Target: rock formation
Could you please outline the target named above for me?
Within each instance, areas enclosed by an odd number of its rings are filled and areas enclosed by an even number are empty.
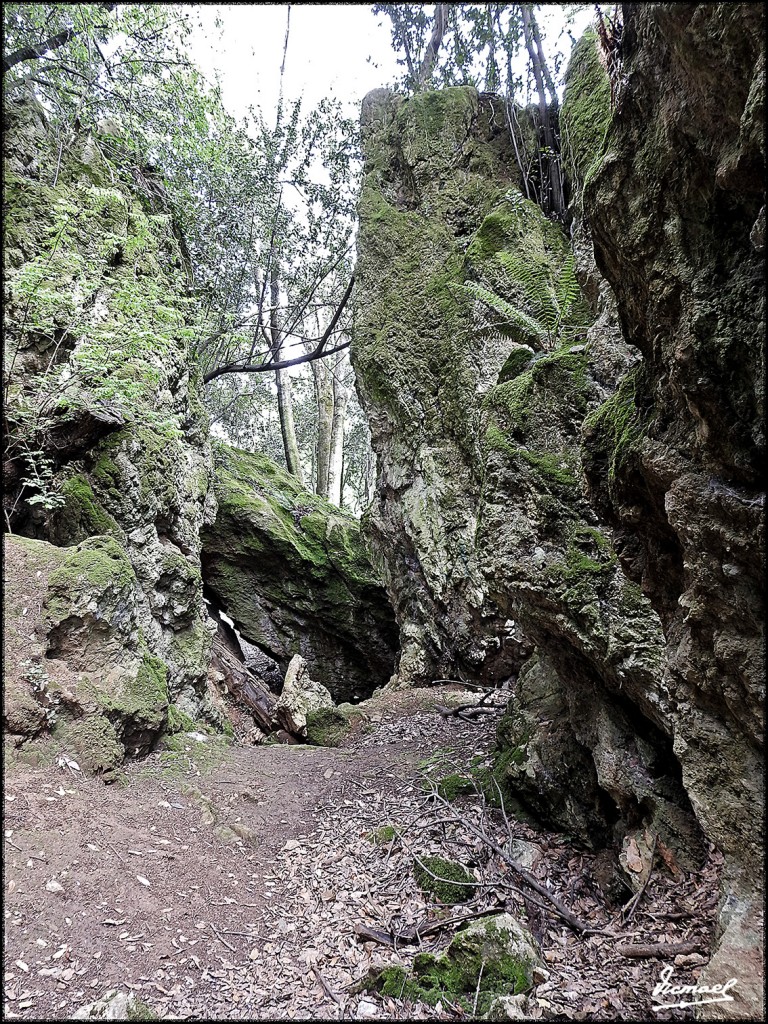
[[[532,245],[542,258],[552,247],[564,258],[566,247],[557,230],[531,207],[515,214],[505,194],[517,195],[518,175],[498,104],[466,87],[419,95],[408,101],[380,89],[364,101],[362,126],[366,163],[360,212],[353,361],[378,460],[378,491],[363,526],[395,607],[400,631],[399,681],[424,682],[439,677],[505,678],[521,659],[514,623],[507,624],[490,598],[474,554],[479,496],[483,490],[481,405],[483,395],[494,382],[510,350],[508,340],[474,330],[471,319],[472,297],[463,289],[465,250],[487,216],[497,216],[474,245],[478,255],[501,245],[505,228],[528,235],[522,220],[531,220]]]
[[[199,552],[199,528],[215,511],[208,485],[210,459],[205,416],[198,400],[189,351],[191,332],[182,258],[159,184],[152,199],[135,184],[144,172],[118,157],[108,159],[98,136],[79,137],[62,152],[48,132],[44,110],[30,94],[8,99],[5,176],[6,219],[5,256],[7,428],[5,513],[12,530],[37,539],[37,548],[9,537],[9,543],[50,568],[49,589],[40,595],[42,667],[50,679],[67,677],[70,696],[58,707],[58,728],[96,715],[119,750],[147,751],[164,727],[170,703],[191,715],[218,719],[205,693],[210,636],[203,607]],[[13,732],[21,725],[12,703],[6,706],[6,722]],[[21,671],[14,692],[35,689]]]
[[[762,8],[749,4],[630,5],[626,13],[616,102],[600,158],[584,185],[584,210],[591,228],[598,268],[614,289],[624,337],[643,354],[637,373],[622,385],[616,402],[585,432],[586,465],[595,503],[616,526],[623,568],[651,600],[664,629],[664,686],[673,707],[668,723],[685,786],[705,833],[727,854],[721,922],[726,932],[712,967],[744,978],[761,940],[764,660],[764,535],[761,528],[764,497],[764,270],[760,234],[765,200],[764,87],[765,34]]]
[[[218,606],[226,612],[244,638],[274,659],[284,674],[293,656],[301,653],[313,678],[326,687],[337,701],[361,699],[389,680],[393,667],[398,635],[389,601],[365,553],[357,520],[304,490],[295,479],[264,456],[217,445],[214,487],[218,504],[216,520],[202,532],[202,557],[205,586]]]
[[[518,806],[595,844],[627,842],[646,826],[690,869],[700,863],[708,838],[727,854],[718,971],[739,977],[733,950],[759,944],[754,898],[760,887],[762,620],[761,478],[763,270],[759,254],[763,180],[761,12],[756,5],[629,5],[613,83],[591,35],[575,49],[562,115],[565,157],[573,195],[571,241],[521,195],[509,155],[493,133],[492,101],[461,88],[405,99],[377,90],[363,104],[365,179],[362,196],[353,359],[379,462],[378,494],[366,527],[393,601],[401,631],[400,682],[418,684],[442,675],[488,680],[513,674],[531,643],[537,651],[521,670],[499,734],[501,763]],[[584,296],[566,306],[569,252]],[[508,628],[521,629],[525,639],[511,651]],[[547,294],[562,317],[547,322]]]

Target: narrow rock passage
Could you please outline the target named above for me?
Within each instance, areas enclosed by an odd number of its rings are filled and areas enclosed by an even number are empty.
[[[417,949],[361,940],[358,926],[404,932],[428,918],[465,913],[463,908],[440,908],[418,890],[410,866],[414,846],[424,855],[427,833],[407,826],[427,814],[423,779],[465,766],[491,746],[496,716],[486,715],[478,725],[439,715],[434,705],[466,700],[466,694],[423,690],[380,695],[366,703],[366,723],[339,749],[303,747],[239,747],[213,752],[191,738],[182,773],[172,777],[158,753],[130,767],[127,784],[108,787],[64,767],[46,770],[13,763],[7,771],[5,828],[6,926],[5,1011],[8,1018],[63,1019],[111,989],[131,991],[165,1019],[459,1019],[454,1006],[431,1007],[353,989],[371,970],[394,964],[411,965]],[[579,941],[555,920],[536,925],[551,975],[538,988],[530,1007],[534,1017],[589,1004],[593,1013],[576,1019],[620,1019],[628,1013],[646,1013],[660,964],[622,959],[599,937]],[[580,913],[599,913],[598,903],[585,896],[584,873],[590,859],[563,839],[514,823],[515,835],[538,844],[548,858],[539,868],[558,892],[578,903]],[[706,933],[715,889],[712,864],[708,876],[677,882],[675,899]],[[668,881],[655,878],[654,910],[667,911]],[[448,931],[425,938],[420,951],[445,948]],[[704,959],[695,954],[679,966],[682,975]],[[389,824],[403,831],[408,840],[390,842]],[[502,895],[487,887],[481,895],[490,906]],[[689,1011],[679,1010],[657,1019],[686,1019]]]

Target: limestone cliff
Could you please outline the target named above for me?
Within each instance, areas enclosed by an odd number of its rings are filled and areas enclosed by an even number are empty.
[[[44,562],[50,586],[40,594],[38,633],[43,661],[25,673],[22,665],[6,706],[6,725],[23,743],[27,718],[16,710],[34,700],[41,672],[66,690],[55,716],[59,737],[71,721],[104,716],[98,728],[111,733],[112,752],[101,767],[119,762],[123,749],[147,751],[164,727],[171,703],[194,715],[210,713],[205,686],[210,639],[203,606],[199,551],[199,528],[216,511],[208,489],[209,465],[205,422],[191,368],[189,345],[193,332],[182,259],[160,181],[127,159],[106,157],[99,135],[79,137],[61,149],[49,132],[44,111],[30,94],[6,102],[5,225],[6,402],[5,505],[8,526],[35,541],[8,540],[22,557]]]
[[[359,207],[360,221],[352,358],[378,461],[378,492],[363,524],[394,605],[400,629],[399,681],[409,682],[479,674],[489,679],[503,679],[520,660],[519,638],[491,600],[474,555],[479,496],[483,488],[481,407],[483,394],[494,382],[511,348],[506,340],[473,330],[470,314],[474,299],[463,289],[465,250],[486,216],[497,210],[498,223],[479,244],[492,249],[507,224],[522,233],[505,193],[518,197],[516,166],[505,136],[503,116],[491,99],[464,87],[421,95],[408,102],[381,89],[367,97],[362,108],[366,171]],[[550,245],[565,249],[552,225],[536,217],[537,245],[541,256]]]
[[[612,547],[610,530],[602,526],[586,499],[581,479],[579,427],[610,393],[611,367],[629,363],[627,348],[606,329],[588,334],[592,316],[576,284],[574,263],[565,233],[519,193],[505,161],[485,155],[489,128],[480,113],[485,102],[470,90],[458,88],[405,101],[380,93],[368,98],[363,114],[368,170],[362,195],[354,360],[379,462],[379,495],[367,525],[398,613],[402,646],[398,675],[401,682],[425,682],[440,676],[488,679],[508,678],[524,659],[526,644],[509,642],[513,629],[538,646],[542,655],[525,667],[502,727],[506,773],[516,802],[590,842],[607,840],[617,819],[626,827],[648,817],[672,847],[700,855],[696,829],[664,726],[661,625],[650,604],[621,570]],[[457,123],[465,126],[459,147],[447,132]],[[631,743],[632,759],[617,759],[617,747]]]
[[[202,532],[202,560],[205,585],[213,601],[230,616],[244,638],[275,660],[284,674],[294,655],[302,655],[313,678],[328,688],[336,701],[358,701],[389,680],[395,660],[397,631],[390,603],[366,555],[357,520],[301,488],[296,479],[263,456],[220,445],[216,449],[216,470],[214,485],[219,507],[215,521]]]

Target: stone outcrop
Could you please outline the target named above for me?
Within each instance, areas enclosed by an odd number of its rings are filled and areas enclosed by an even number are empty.
[[[357,520],[302,488],[296,480],[266,457],[217,444],[215,486],[218,508],[216,520],[202,532],[202,555],[204,582],[215,603],[232,619],[243,638],[274,659],[284,674],[294,654],[304,657],[311,676],[326,687],[337,701],[361,699],[388,681],[393,668],[397,638],[394,617],[385,592],[366,555]]]
[[[571,330],[541,331],[546,284],[562,311],[569,246],[564,234],[521,197],[499,141],[490,153],[482,98],[460,89],[402,99],[378,90],[365,100],[362,117],[366,172],[362,196],[353,359],[378,458],[379,490],[366,527],[390,590],[401,630],[400,682],[420,683],[439,675],[491,680],[518,670],[531,644],[537,651],[520,672],[499,731],[501,764],[518,807],[595,844],[618,844],[646,828],[690,870],[700,864],[709,839],[726,853],[721,943],[709,972],[714,984],[751,942],[760,945],[756,907],[762,850],[762,478],[763,270],[760,255],[763,208],[762,14],[757,5],[629,5],[614,83],[590,34],[575,49],[561,118],[572,198],[570,240],[589,318],[570,306]],[[744,970],[744,999],[756,1007],[755,970]],[[511,657],[504,630],[513,624],[525,637]]]
[[[511,799],[537,816],[594,844],[622,837],[613,830],[647,819],[678,855],[697,861],[701,854],[700,839],[665,726],[666,696],[661,688],[663,636],[659,619],[637,586],[624,575],[612,546],[611,532],[594,514],[581,481],[580,426],[611,394],[616,365],[625,370],[633,358],[619,336],[605,296],[597,322],[579,291],[567,237],[502,173],[509,165],[477,156],[488,144],[481,100],[471,90],[457,89],[404,101],[376,92],[364,105],[367,171],[362,197],[353,358],[379,461],[379,495],[367,525],[376,555],[383,564],[401,628],[402,651],[398,671],[401,682],[426,682],[438,675],[488,679],[512,675],[534,642],[541,653],[521,672],[499,734]],[[454,209],[466,190],[485,199],[472,205],[474,221]],[[455,122],[466,126],[461,148],[444,140]],[[509,630],[522,629],[528,645],[510,643]],[[414,137],[422,140],[423,150],[406,148]]]
[[[586,466],[596,506],[615,524],[622,567],[652,601],[664,628],[664,683],[674,710],[668,718],[683,781],[704,831],[727,854],[721,922],[726,931],[718,956],[723,970],[752,944],[759,946],[762,863],[764,656],[764,532],[764,269],[759,231],[765,200],[764,85],[765,33],[762,8],[749,4],[627,5],[615,108],[599,160],[584,184],[584,210],[592,231],[597,265],[614,290],[624,335],[642,354],[642,365],[585,433]]]
[[[503,111],[488,97],[480,97],[472,88],[458,88],[418,95],[409,101],[381,89],[370,94],[363,103],[362,127],[366,162],[361,200],[352,356],[360,399],[367,416],[378,461],[378,490],[363,526],[391,597],[401,631],[397,680],[405,683],[481,675],[490,680],[505,678],[521,659],[519,636],[492,603],[474,554],[482,480],[482,396],[494,382],[512,346],[495,331],[477,331],[470,315],[475,300],[463,287],[466,279],[465,261],[499,249],[507,232],[530,237],[530,247],[540,262],[551,248],[563,257],[566,249],[556,229],[531,207],[517,203],[519,176],[505,132]],[[476,237],[487,216],[486,234]],[[465,252],[475,237],[475,253]]]
[[[308,721],[314,715],[330,711],[336,707],[329,691],[310,677],[306,661],[299,655],[295,655],[289,664],[280,696],[275,705],[274,711],[276,719],[285,730],[294,735],[306,738]]]
[[[194,333],[181,254],[159,180],[152,199],[135,184],[146,173],[117,157],[107,158],[99,136],[79,136],[63,151],[48,131],[45,113],[33,96],[25,93],[6,100],[5,227],[5,295],[7,424],[5,513],[13,531],[61,549],[43,609],[44,658],[64,663],[79,687],[94,689],[94,700],[75,694],[78,712],[61,707],[59,717],[84,713],[103,716],[124,749],[145,751],[164,727],[170,704],[190,715],[218,718],[205,693],[210,640],[203,604],[198,532],[215,510],[208,485],[210,461],[206,421],[191,368],[190,341]],[[151,675],[158,697],[131,716],[127,691],[140,690]]]

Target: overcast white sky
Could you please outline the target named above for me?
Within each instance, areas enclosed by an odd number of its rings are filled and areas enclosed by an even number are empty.
[[[351,104],[346,113],[353,116],[366,92],[393,82],[400,72],[391,45],[388,18],[372,14],[370,4],[292,4],[285,76],[285,99],[290,100],[305,95],[304,110],[309,110],[325,95],[333,96]],[[238,118],[244,115],[251,104],[267,113],[276,107],[288,4],[200,5],[201,30],[195,33],[191,49],[194,60],[211,80],[216,69],[220,72],[225,107]],[[563,4],[549,4],[542,8],[539,17],[549,56],[564,22]],[[588,9],[577,21],[572,30],[578,36],[592,16]],[[221,34],[214,24],[218,14],[224,26]],[[566,37],[561,45],[570,48]]]
[[[398,71],[387,25],[379,27],[369,5],[293,4],[291,8],[290,33],[285,72],[285,97],[289,100],[305,95],[304,109],[312,108],[323,96],[330,95],[349,102],[356,108],[367,91],[393,81]],[[274,109],[278,95],[280,67],[286,26],[287,4],[204,5],[200,10],[204,30],[194,41],[193,58],[211,79],[216,68],[220,71],[224,104],[234,116],[243,116],[249,105],[260,106],[265,112]],[[221,37],[215,26],[217,13],[221,16],[223,27]]]

